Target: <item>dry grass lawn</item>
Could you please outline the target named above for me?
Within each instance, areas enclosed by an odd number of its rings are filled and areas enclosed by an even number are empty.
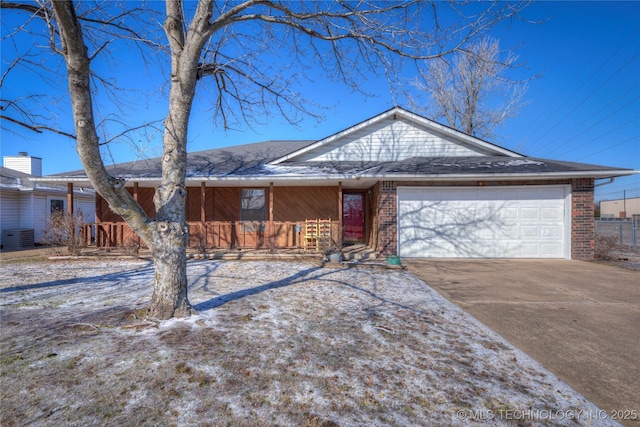
[[[302,262],[240,262],[190,261],[190,299],[200,314],[188,319],[154,323],[138,318],[151,296],[152,265],[141,261],[69,261],[3,264],[0,286],[1,343],[0,350],[0,426],[44,425],[277,425],[281,426],[422,425],[586,425],[590,420],[578,418],[548,419],[544,414],[565,411],[597,410],[591,403],[407,272],[367,268],[332,269]],[[511,419],[526,409],[542,415]]]

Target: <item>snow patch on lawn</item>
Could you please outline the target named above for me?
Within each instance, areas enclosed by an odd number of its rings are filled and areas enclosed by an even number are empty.
[[[1,351],[3,395],[0,424],[40,422],[50,424],[195,424],[290,425],[464,425],[473,424],[513,425],[515,415],[525,425],[618,425],[612,421],[581,418],[579,410],[595,415],[597,408],[547,370],[406,271],[359,268],[328,269],[304,262],[191,261],[188,265],[189,300],[200,312],[190,318],[156,322],[142,320],[137,313],[142,312],[152,295],[153,270],[151,262],[131,261],[64,262],[4,265],[0,291],[0,314],[3,320]]]

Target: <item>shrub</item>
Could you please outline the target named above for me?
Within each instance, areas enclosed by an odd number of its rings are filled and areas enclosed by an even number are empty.
[[[611,236],[599,234],[596,234],[595,245],[595,254],[597,258],[604,259],[610,259],[610,252],[617,246],[618,238],[615,236]]]
[[[140,243],[139,238],[136,236],[129,236],[125,241],[123,246],[124,246],[125,253],[128,255],[137,255],[139,252],[141,246]]]
[[[69,253],[75,255],[80,254],[81,248],[85,246],[85,241],[82,237],[81,229],[85,222],[81,211],[71,214],[60,211],[54,211],[46,222],[44,232],[43,243],[50,246],[56,254],[61,254],[61,248],[66,246]]]
[[[190,245],[196,248],[198,253],[202,255],[206,254],[207,250],[207,239],[205,234],[198,228],[190,232]]]

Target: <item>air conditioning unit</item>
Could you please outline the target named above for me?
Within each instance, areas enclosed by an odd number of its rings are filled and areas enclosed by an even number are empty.
[[[17,249],[30,248],[35,246],[34,241],[34,229],[9,229],[3,231],[2,236],[2,243],[3,249]]]

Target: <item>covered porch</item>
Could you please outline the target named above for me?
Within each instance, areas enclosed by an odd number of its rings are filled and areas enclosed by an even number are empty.
[[[375,249],[377,240],[377,219],[376,198],[378,191],[378,183],[363,183],[362,188],[345,187],[342,182],[313,182],[295,186],[272,182],[245,187],[227,186],[202,180],[197,187],[188,182],[186,205],[186,215],[190,233],[189,248],[203,253],[215,249],[269,249],[296,249],[308,251],[323,252],[331,249],[340,251],[345,246],[361,245]],[[96,199],[96,217],[94,223],[84,225],[82,233],[87,244],[97,248],[144,247],[139,238],[125,222],[110,210],[106,201],[97,194]],[[150,217],[156,216],[153,198],[155,190],[152,182],[135,182],[127,189]],[[322,241],[309,239],[308,221],[322,222],[329,225],[329,233],[324,235]],[[73,213],[73,201],[67,204],[69,213]],[[69,192],[73,192],[74,183],[68,183]]]

